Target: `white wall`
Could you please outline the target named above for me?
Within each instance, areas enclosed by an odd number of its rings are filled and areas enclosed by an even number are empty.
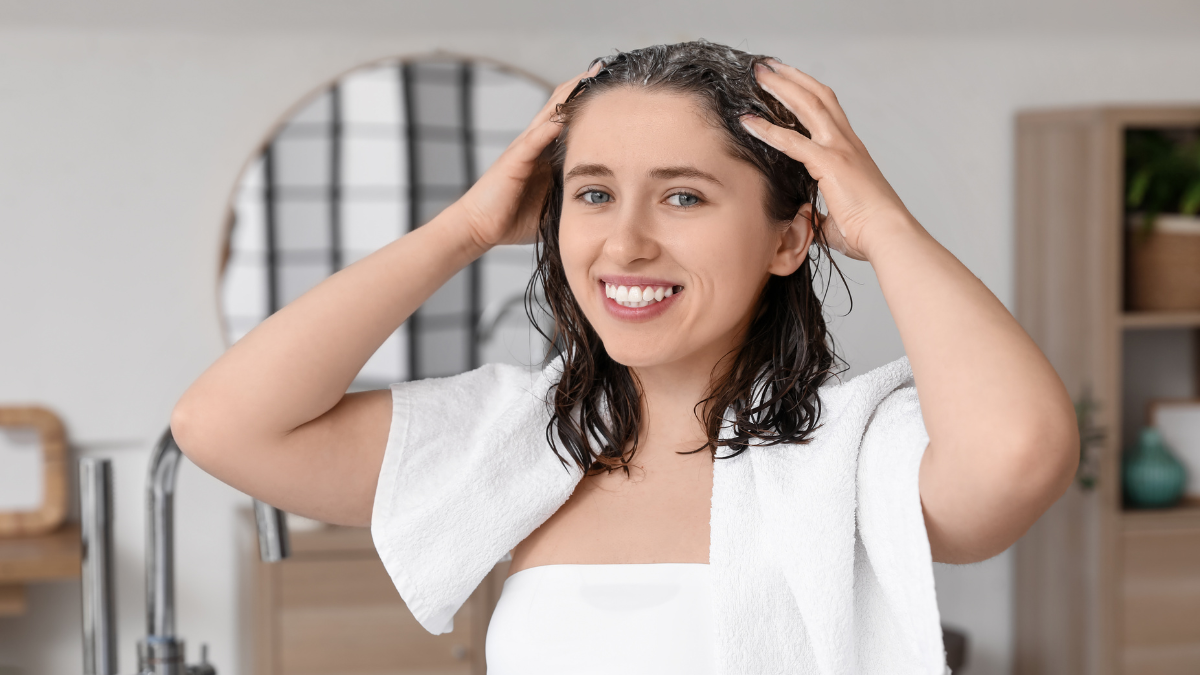
[[[344,70],[379,57],[442,48],[501,59],[553,80],[562,80],[608,50],[701,36],[782,57],[833,85],[865,143],[917,217],[1005,302],[1012,302],[1012,132],[1014,111],[1030,106],[1200,99],[1200,43],[1187,38],[922,34],[854,37],[844,16],[839,35],[823,35],[804,6],[782,3],[739,9],[736,22],[710,12],[655,15],[653,22],[612,24],[603,12],[558,12],[544,21],[570,27],[573,32],[544,30],[536,13],[507,32],[430,30],[402,20],[356,32],[350,17],[331,30],[279,29],[251,7],[244,27],[232,5],[214,5],[212,21],[149,21],[123,15],[90,29],[71,12],[22,24],[10,6],[0,30],[0,290],[0,402],[44,402],[63,415],[78,454],[113,457],[117,477],[118,553],[123,672],[135,668],[133,643],[144,630],[142,607],[142,488],[148,452],[182,390],[223,350],[216,304],[217,258],[225,207],[240,170],[275,121],[304,94]],[[246,499],[188,465],[182,471],[177,502],[179,630],[192,646],[208,641],[219,673],[235,673],[233,512]],[[1007,674],[1011,660],[1011,560],[1007,554],[981,565],[936,571],[945,620],[968,628],[975,642],[971,675]],[[80,667],[78,585],[61,583],[33,587],[27,616],[0,620],[0,665],[22,666],[27,673],[77,673]],[[845,265],[855,285],[855,312],[836,322],[837,337],[857,372],[900,356],[903,348],[867,265]],[[755,18],[770,26],[795,26],[793,33],[759,30]]]

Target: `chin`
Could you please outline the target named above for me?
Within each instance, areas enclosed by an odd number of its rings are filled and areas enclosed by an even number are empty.
[[[656,361],[649,361],[643,357],[639,358],[629,354],[615,353],[608,349],[609,356],[618,364],[631,368],[641,368],[656,365]]]
[[[632,339],[602,339],[606,353],[616,362],[622,365],[633,368],[643,368],[661,365],[674,361],[677,357],[675,350],[664,344],[663,340],[649,340],[644,338]]]

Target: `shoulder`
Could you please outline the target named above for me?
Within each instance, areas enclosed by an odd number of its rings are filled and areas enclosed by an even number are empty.
[[[845,380],[839,378],[833,379],[820,387],[818,391],[822,398],[869,398],[881,400],[894,390],[904,386],[913,384],[913,374],[907,356],[906,355]]]
[[[490,364],[462,374],[393,384],[393,412],[377,491],[376,508],[380,507],[381,494],[401,496],[386,500],[408,502],[415,494],[431,500],[435,494],[445,497],[464,481],[485,480],[484,476],[528,472],[538,468],[548,459],[561,474],[563,469],[547,445],[546,428],[550,416],[545,396],[551,381],[556,381],[553,371],[534,371],[506,364]]]
[[[826,384],[818,390],[824,422],[837,427],[852,427],[861,432],[881,419],[911,414],[915,409],[919,416],[919,405],[911,368],[905,356],[846,380]]]
[[[393,391],[410,392],[433,396],[456,395],[477,396],[512,390],[530,389],[547,376],[546,370],[540,371],[504,363],[490,363],[469,371],[450,376],[430,378],[395,383],[389,386]]]
[[[405,409],[412,413],[428,410],[453,417],[461,413],[485,409],[492,406],[521,403],[531,404],[545,401],[547,394],[559,375],[556,362],[539,371],[514,365],[498,363],[488,364],[467,372],[447,377],[433,378],[395,383],[390,386],[395,412]]]
[[[528,437],[528,442],[537,437],[544,444],[544,431],[549,418],[548,396],[559,375],[552,365],[539,371],[506,364],[488,364],[468,372],[448,377],[423,379],[392,384],[392,412],[387,455],[412,455],[413,446],[426,447],[473,444],[502,430]]]

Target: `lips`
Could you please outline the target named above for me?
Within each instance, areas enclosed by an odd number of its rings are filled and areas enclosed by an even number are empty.
[[[638,276],[614,275],[605,275],[599,279],[597,291],[605,295],[604,306],[612,317],[625,321],[642,322],[651,320],[665,312],[679,298],[685,287],[667,279]]]

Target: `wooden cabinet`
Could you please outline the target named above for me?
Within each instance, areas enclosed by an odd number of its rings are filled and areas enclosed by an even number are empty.
[[[1138,313],[1124,311],[1126,225],[1124,209],[1123,146],[1127,128],[1200,127],[1200,106],[1180,107],[1116,107],[1031,112],[1018,115],[1016,133],[1016,309],[1018,319],[1049,357],[1075,398],[1090,394],[1099,405],[1095,419],[1105,436],[1097,449],[1097,481],[1091,490],[1075,484],[1018,543],[1016,554],[1016,672],[1025,675],[1167,675],[1200,673],[1200,507],[1193,505],[1158,511],[1135,511],[1122,508],[1120,454],[1143,420],[1146,399],[1180,393],[1158,391],[1164,376],[1200,395],[1200,312]]]
[[[27,609],[26,584],[79,578],[81,553],[80,527],[76,524],[69,524],[47,534],[0,538],[0,617],[22,615]]]
[[[332,527],[291,533],[292,556],[281,563],[265,564],[259,561],[252,514],[246,513],[241,524],[239,554],[243,562],[240,578],[242,672],[248,675],[432,675],[483,675],[486,626],[499,595],[507,563],[497,567],[456,615],[454,632],[433,636],[422,628],[404,605],[378,557],[367,529]]]

